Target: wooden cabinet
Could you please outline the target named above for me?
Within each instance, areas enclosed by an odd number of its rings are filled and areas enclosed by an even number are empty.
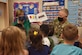
[[[9,26],[9,18],[8,5],[8,0],[0,0],[0,31],[4,28],[8,26]]]

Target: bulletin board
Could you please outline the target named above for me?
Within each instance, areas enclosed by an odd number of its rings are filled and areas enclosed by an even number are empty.
[[[68,0],[68,7],[67,5],[69,12],[68,20],[71,24],[72,23],[78,26],[82,26],[82,0]]]
[[[18,3],[20,2],[15,2],[14,5],[14,18],[16,15],[16,10],[21,9],[25,12],[25,15],[32,14],[37,14],[39,11],[39,2],[22,2]]]
[[[43,0],[43,5],[42,3],[43,7],[42,5],[42,10],[44,13],[45,11],[48,19],[48,20],[44,22],[48,23],[52,23],[53,20],[58,17],[58,13],[60,9],[61,10],[63,7],[64,9],[64,0]]]

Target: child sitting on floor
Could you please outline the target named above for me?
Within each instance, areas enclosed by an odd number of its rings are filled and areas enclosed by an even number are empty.
[[[54,47],[50,55],[82,55],[82,49],[79,48],[73,45],[74,43],[78,38],[78,29],[75,25],[71,24],[67,24],[69,25],[66,25],[63,29],[61,36],[64,40],[64,43],[58,45]]]
[[[43,45],[42,42],[43,35],[40,30],[34,28],[30,30],[29,33],[29,37],[31,42],[31,46],[28,48],[29,54],[30,55],[46,55],[50,54],[50,50],[48,46],[47,45]]]

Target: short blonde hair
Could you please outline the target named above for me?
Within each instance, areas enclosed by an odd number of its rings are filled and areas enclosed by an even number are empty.
[[[65,39],[71,41],[75,40],[76,36],[78,36],[78,29],[75,25],[71,24],[69,24],[64,27],[62,32]]]
[[[22,14],[24,14],[24,11],[22,9],[18,9],[17,11],[16,9],[16,17],[17,17]]]
[[[64,8],[59,11],[61,11],[65,12],[67,15],[68,17],[69,13],[68,9]]]

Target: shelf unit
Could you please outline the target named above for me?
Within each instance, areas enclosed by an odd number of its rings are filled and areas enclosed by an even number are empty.
[[[8,0],[0,0],[0,31],[4,28],[9,26],[9,18],[8,5]]]

